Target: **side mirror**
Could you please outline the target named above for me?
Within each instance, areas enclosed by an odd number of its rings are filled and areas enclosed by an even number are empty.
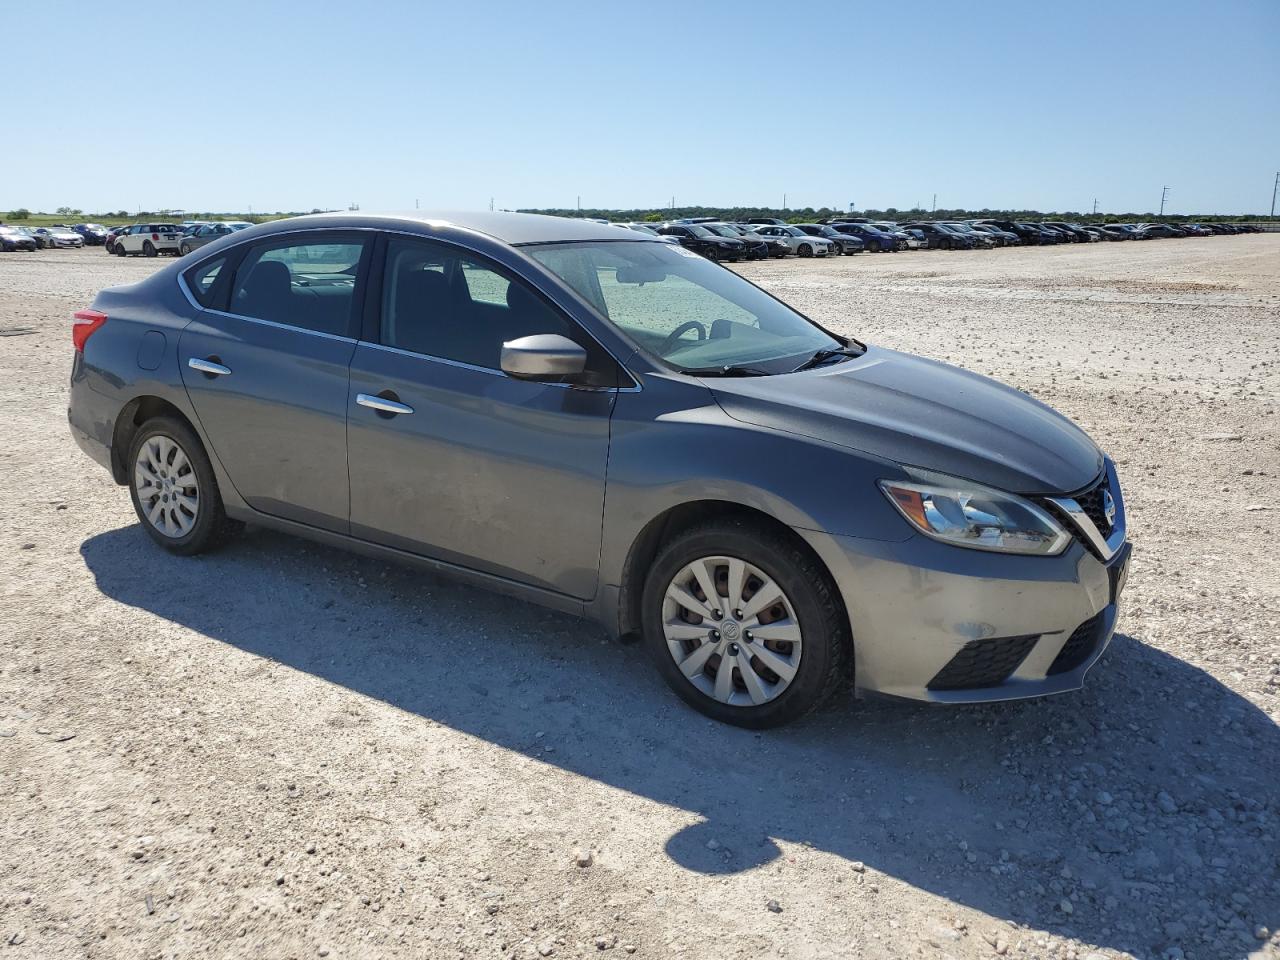
[[[549,380],[582,373],[585,369],[587,358],[586,350],[573,341],[559,334],[542,334],[523,337],[503,343],[500,356],[500,366],[504,373],[514,378],[534,381]]]

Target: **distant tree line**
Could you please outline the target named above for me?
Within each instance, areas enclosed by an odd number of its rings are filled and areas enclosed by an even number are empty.
[[[1001,220],[1058,220],[1095,223],[1144,222],[1235,222],[1265,220],[1264,215],[1168,214],[1161,216],[1148,212],[1096,214],[1072,211],[996,210],[941,209],[929,211],[920,208],[902,209],[894,208],[861,210],[852,212],[827,207],[815,208],[710,207],[692,206],[688,207],[631,209],[567,208],[523,209],[518,211],[566,217],[597,218],[620,222],[660,222],[673,219],[708,216],[730,221],[740,221],[758,217],[778,218],[790,223],[803,223],[844,216],[852,216],[891,221],[992,219]]]

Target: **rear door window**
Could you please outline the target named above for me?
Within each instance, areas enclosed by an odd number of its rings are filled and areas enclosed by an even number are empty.
[[[233,314],[287,325],[319,333],[353,337],[362,296],[362,278],[369,248],[366,239],[358,235],[334,235],[264,242],[251,248],[237,269],[234,286],[228,309]]]

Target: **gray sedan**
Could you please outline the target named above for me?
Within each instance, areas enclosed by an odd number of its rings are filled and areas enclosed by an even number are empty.
[[[246,228],[249,224],[210,223],[200,225],[188,235],[182,237],[179,246],[179,253],[183,256],[220,238],[234,233]]]
[[[613,636],[639,638],[673,691],[698,710],[725,722],[761,728],[796,719],[840,690],[949,703],[1001,700],[1076,690],[1114,633],[1129,557],[1124,506],[1114,465],[1075,424],[1022,393],[961,369],[836,335],[725,268],[653,237],[577,220],[502,213],[327,214],[274,222],[223,237],[135,285],[107,289],[76,315],[69,415],[74,440],[128,489],[143,531],[170,553],[189,556],[221,545],[247,521],[393,560],[413,562],[508,594],[598,620]]]

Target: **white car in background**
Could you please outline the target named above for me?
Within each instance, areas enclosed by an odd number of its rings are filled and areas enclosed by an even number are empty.
[[[69,228],[61,226],[32,228],[31,233],[37,240],[37,244],[42,247],[80,248],[85,244],[82,236]]]
[[[182,229],[173,223],[150,223],[148,224],[134,224],[115,236],[113,249],[117,256],[124,256],[139,253],[152,258],[160,253],[170,253],[176,256],[181,255],[180,246],[182,235]]]
[[[826,256],[835,254],[836,243],[828,239],[810,235],[796,227],[788,225],[753,225],[754,232],[768,239],[780,239],[788,245],[793,253],[800,257]]]

